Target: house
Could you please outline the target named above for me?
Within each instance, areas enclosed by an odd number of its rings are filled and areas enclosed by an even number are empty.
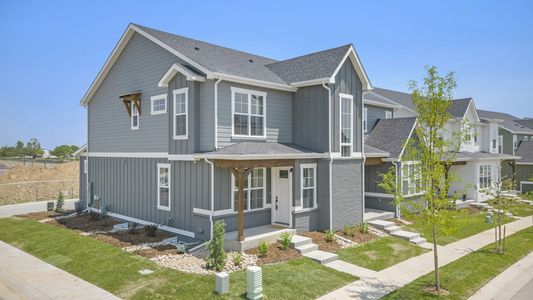
[[[214,221],[225,220],[227,232],[232,234],[240,244],[262,228],[286,228],[299,231],[339,229],[346,224],[356,224],[363,220],[363,184],[362,93],[373,88],[352,44],[280,61],[203,42],[134,24],[130,24],[82,100],[88,115],[88,132],[87,155],[80,160],[82,172],[80,179],[81,198],[94,208],[106,208],[110,215],[138,223],[154,223],[181,236],[199,240],[210,239]]]

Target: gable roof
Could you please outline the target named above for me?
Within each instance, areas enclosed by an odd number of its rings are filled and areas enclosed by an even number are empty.
[[[514,116],[506,113],[482,110],[478,110],[478,113],[481,119],[487,120],[492,119],[498,119],[503,121],[497,125],[501,127],[512,133],[533,134],[533,128],[528,127],[527,122],[530,120],[525,120],[521,120]],[[523,124],[524,121],[526,122],[526,124]]]
[[[206,79],[220,78],[225,80],[289,91],[296,91],[299,86],[319,84],[323,82],[334,82],[335,77],[345,60],[350,59],[363,85],[363,90],[371,90],[372,86],[355,50],[351,44],[340,47],[314,53],[283,61],[277,61],[273,59],[224,47],[134,24],[129,25],[102,68],[81,101],[81,105],[86,105],[91,98],[135,32],[140,34],[178,57],[186,63],[182,67],[201,75],[205,74]]]
[[[452,100],[450,106],[448,107],[448,111],[453,117],[458,118],[463,118],[472,102],[472,98],[463,98],[461,99],[456,99]]]
[[[390,100],[378,94],[373,91],[368,91],[363,94],[363,100],[364,104],[365,104],[384,107],[389,108],[397,109],[399,106],[397,103]]]
[[[410,137],[416,123],[417,118],[412,117],[410,118],[382,119],[378,121],[374,128],[367,137],[364,143],[385,151],[389,153],[391,159],[399,159],[405,147],[407,141]]]
[[[517,164],[524,163],[531,164],[529,163],[533,164],[533,142],[531,141],[521,141],[519,145],[518,149],[516,150],[515,155],[521,157],[521,159],[517,160]]]
[[[373,90],[373,92],[379,95],[395,102],[399,104],[405,108],[414,112],[416,112],[415,107],[412,101],[412,97],[410,93],[406,93],[387,89],[376,87]]]
[[[286,158],[325,158],[328,154],[315,152],[315,151],[292,144],[269,142],[239,142],[214,151],[206,152],[196,156],[203,158],[240,160],[259,159]]]
[[[527,127],[531,129],[533,129],[533,119],[516,119],[515,122],[516,122]]]

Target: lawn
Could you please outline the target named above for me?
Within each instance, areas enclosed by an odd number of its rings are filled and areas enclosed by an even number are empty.
[[[144,299],[148,298],[167,299],[182,298],[186,299],[205,298],[218,298],[214,291],[214,275],[195,275],[161,267],[147,259],[124,251],[89,237],[82,236],[72,231],[27,219],[10,218],[0,220],[0,239],[17,247],[45,261],[107,290],[122,298],[131,299]],[[271,299],[313,299],[358,279],[348,274],[339,272],[316,263],[306,258],[301,258],[287,262],[263,266],[264,295]],[[242,297],[245,293],[246,284],[245,280],[246,276],[245,271],[230,274],[231,292],[223,298]],[[149,269],[155,272],[149,275],[142,275],[137,272],[143,269]]]
[[[524,217],[533,215],[533,205],[531,205],[523,202],[516,205],[510,210],[513,214],[515,216]]]
[[[366,268],[379,271],[412,257],[420,255],[428,251],[409,242],[395,237],[385,237],[359,246],[340,249],[337,253],[341,260]]]
[[[528,254],[533,250],[533,226],[509,236],[506,241],[506,251],[503,255],[492,252],[493,244],[489,245],[477,251],[467,255],[441,268],[441,286],[451,292],[448,296],[440,298],[451,299],[466,299],[496,276],[516,262]],[[433,299],[437,297],[423,291],[424,288],[432,285],[433,279],[433,273],[428,274],[393,292],[381,299]]]
[[[469,213],[465,210],[462,210],[457,216],[457,228],[453,232],[449,232],[446,234],[439,232],[438,237],[438,245],[445,245],[466,238],[494,227],[494,223],[485,223],[485,212]],[[414,222],[410,225],[403,226],[404,230],[417,232],[431,243],[432,239],[432,229],[431,225],[423,222],[417,215],[407,217],[409,221]],[[515,220],[510,218],[506,218],[505,223]]]

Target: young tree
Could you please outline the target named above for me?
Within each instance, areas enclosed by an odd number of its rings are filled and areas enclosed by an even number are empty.
[[[207,244],[206,247],[208,251],[207,266],[209,269],[213,269],[218,272],[224,268],[226,261],[226,254],[224,250],[225,228],[225,223],[221,220],[219,220],[214,223],[213,235],[211,239]]]
[[[454,177],[449,175],[449,169],[455,159],[455,154],[459,149],[463,140],[468,137],[463,130],[468,130],[469,124],[463,124],[462,129],[454,132],[447,132],[446,125],[451,118],[448,108],[451,104],[453,91],[457,85],[453,71],[444,76],[439,75],[436,67],[426,67],[427,73],[424,79],[424,85],[420,88],[415,81],[410,81],[409,86],[412,93],[412,100],[418,114],[417,125],[414,130],[413,137],[407,141],[402,161],[417,161],[415,171],[420,173],[424,204],[422,205],[411,198],[405,198],[396,178],[395,168],[391,168],[388,173],[382,175],[382,181],[379,186],[394,196],[396,204],[402,207],[410,207],[419,210],[423,221],[428,223],[432,228],[432,238],[434,257],[434,284],[436,293],[440,293],[440,283],[437,245],[439,233],[442,232],[446,233],[454,230],[456,214],[453,196],[448,195],[449,186]]]

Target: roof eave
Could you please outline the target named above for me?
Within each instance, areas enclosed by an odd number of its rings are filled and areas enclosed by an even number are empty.
[[[362,83],[363,91],[369,91],[373,89],[372,85],[364,68],[361,62],[357,53],[351,44],[350,47],[342,60],[335,70],[330,78],[330,82],[335,82],[335,78],[337,74],[346,60],[346,59],[350,58],[356,72],[360,79]]]

